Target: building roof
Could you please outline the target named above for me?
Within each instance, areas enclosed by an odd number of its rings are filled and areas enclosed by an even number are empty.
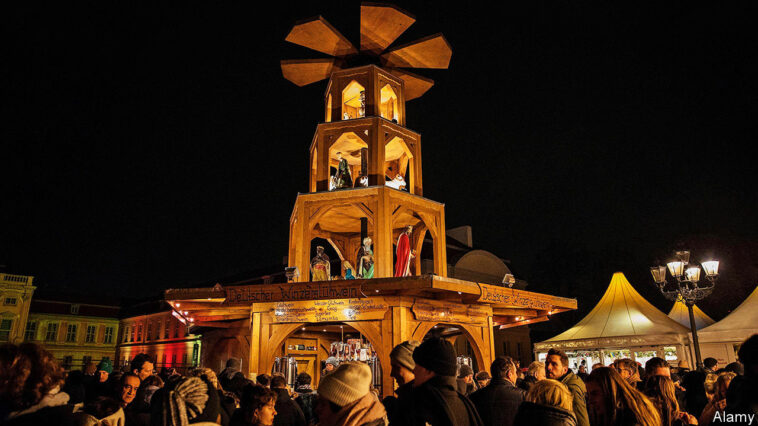
[[[688,308],[681,298],[678,298],[674,304],[668,316],[682,325],[688,328],[690,327],[690,322]],[[693,312],[695,319],[695,324],[697,330],[715,323],[715,321],[701,310],[697,305],[693,305]]]
[[[753,334],[758,333],[758,286],[750,295],[736,308],[722,320],[704,328],[698,331],[700,342],[742,342]]]
[[[556,342],[576,342],[576,344],[564,346],[568,349],[572,347],[619,347],[657,343],[673,343],[686,338],[688,329],[670,318],[647,301],[636,291],[621,272],[615,272],[603,297],[587,316],[574,326],[562,333],[535,346],[537,350],[549,347],[554,347]]]

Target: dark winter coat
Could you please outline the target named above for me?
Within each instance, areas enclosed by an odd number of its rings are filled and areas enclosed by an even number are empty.
[[[573,412],[576,418],[578,426],[590,426],[586,401],[586,388],[584,382],[572,372],[570,370],[559,380],[568,388],[572,395],[573,399]]]
[[[74,409],[73,405],[67,404],[62,405],[47,407],[25,414],[17,416],[10,420],[4,422],[0,421],[3,426],[74,426]]]
[[[481,420],[472,402],[464,395],[458,393],[456,378],[449,376],[436,376],[414,389],[407,395],[400,395],[398,402],[398,408],[404,417],[396,424],[409,425],[423,425],[427,423],[433,426],[482,426]]]
[[[557,407],[548,406],[525,401],[520,406],[513,422],[514,426],[577,426],[577,420],[573,413],[567,410]]]
[[[508,380],[501,378],[493,378],[489,385],[473,393],[470,397],[476,408],[485,426],[494,425],[511,426],[521,403],[524,401],[525,391],[516,387]]]
[[[413,390],[413,381],[410,382],[398,387],[395,391],[396,396],[389,396],[383,399],[382,403],[385,407],[387,413],[388,421],[390,425],[402,424],[403,415],[399,400],[403,397],[406,401],[410,399],[410,395]]]
[[[317,397],[317,393],[310,389],[305,389],[300,391],[300,394],[295,398],[295,402],[299,405],[304,415],[305,419],[307,425],[312,425],[318,423],[318,419],[315,413],[315,408]]]
[[[271,389],[278,394],[275,407],[277,414],[274,419],[273,426],[306,426],[306,422],[304,414],[300,407],[291,397],[286,389],[280,388]]]

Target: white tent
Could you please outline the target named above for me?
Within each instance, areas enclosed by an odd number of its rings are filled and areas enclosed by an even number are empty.
[[[552,347],[563,350],[576,359],[589,359],[593,362],[600,362],[606,365],[616,358],[629,357],[642,363],[654,356],[664,357],[669,360],[690,358],[684,349],[689,345],[688,329],[672,319],[644,299],[632,286],[621,272],[617,272],[613,276],[605,294],[589,314],[573,327],[551,339],[535,344],[535,354],[538,359]]]
[[[677,299],[668,315],[671,318],[687,328],[690,329],[690,321],[688,308],[681,298]],[[695,319],[695,325],[697,330],[715,323],[715,321],[701,310],[697,305],[693,305],[693,312]]]
[[[702,358],[713,357],[719,360],[719,365],[723,366],[727,363],[736,361],[736,353],[739,346],[742,342],[752,335],[758,333],[758,286],[741,304],[722,320],[698,331]]]

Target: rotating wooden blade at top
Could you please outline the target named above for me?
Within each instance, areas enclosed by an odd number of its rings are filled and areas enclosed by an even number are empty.
[[[325,59],[314,59],[284,60],[280,61],[283,77],[301,87],[324,79],[328,78],[335,67],[335,58],[327,58]]]
[[[381,57],[386,66],[397,67],[422,68],[447,69],[452,55],[452,51],[449,44],[441,33],[438,33],[396,48],[381,55]]]
[[[407,71],[395,68],[390,70],[391,73],[399,77],[404,81],[405,99],[407,101],[420,97],[434,85],[434,80],[414,74]]]
[[[358,53],[353,44],[333,27],[321,16],[319,16],[296,23],[285,39],[286,41],[306,47],[330,55],[337,57],[342,57]]]
[[[392,5],[363,2],[361,6],[360,31],[360,49],[378,55],[383,51],[415,22],[415,18],[408,13]]]

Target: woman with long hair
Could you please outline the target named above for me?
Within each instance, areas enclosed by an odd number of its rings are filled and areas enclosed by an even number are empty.
[[[513,422],[514,426],[558,426],[577,426],[577,421],[573,411],[573,396],[567,387],[559,381],[551,379],[543,379],[534,383],[526,394],[525,401],[521,403]]]
[[[686,425],[697,424],[697,419],[693,416],[685,412],[680,410],[676,395],[674,382],[668,377],[662,376],[651,376],[646,380],[644,391],[645,395],[649,397],[658,410],[661,420],[663,426]]]
[[[726,393],[731,382],[737,375],[732,372],[725,372],[720,374],[719,374],[715,384],[715,391],[713,397],[705,407],[699,419],[699,424],[705,426],[710,425],[713,420],[714,416],[717,411],[724,411],[726,408]]]
[[[657,426],[661,424],[661,420],[657,410],[650,400],[621,377],[619,373],[609,367],[602,367],[593,370],[589,376],[586,383],[588,399],[588,412],[592,426],[622,426],[626,425]]]

